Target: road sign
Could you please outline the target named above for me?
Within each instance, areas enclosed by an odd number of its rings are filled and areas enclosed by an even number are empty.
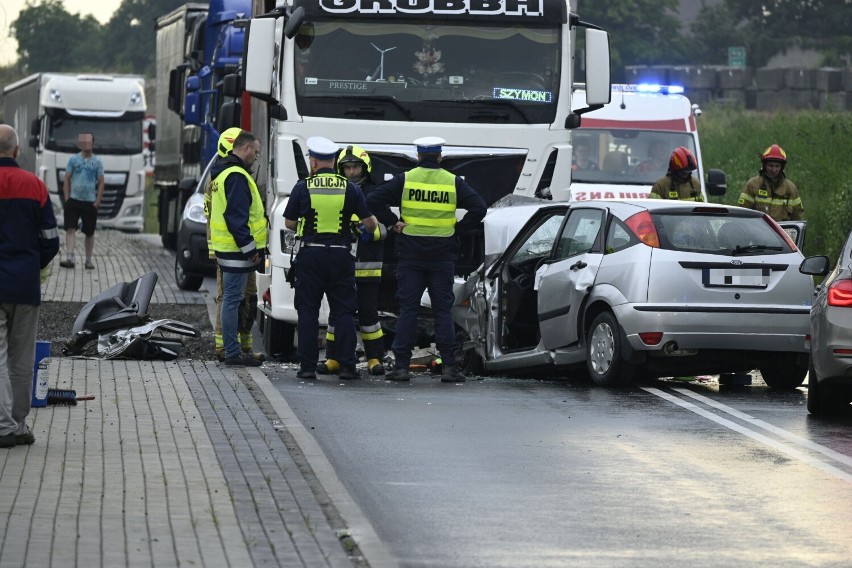
[[[732,67],[745,67],[746,63],[746,51],[745,47],[728,47],[728,65]]]

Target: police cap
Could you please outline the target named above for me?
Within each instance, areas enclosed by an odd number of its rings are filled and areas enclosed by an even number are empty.
[[[308,138],[306,142],[310,156],[319,160],[330,160],[335,158],[340,148],[333,142],[325,137],[314,136]]]
[[[417,148],[417,153],[442,153],[442,147],[446,142],[445,140],[439,137],[431,136],[416,139],[413,143]]]

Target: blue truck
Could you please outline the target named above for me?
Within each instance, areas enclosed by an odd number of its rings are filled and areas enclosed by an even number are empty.
[[[242,55],[245,35],[243,23],[251,16],[251,0],[213,0],[209,3],[188,3],[157,19],[156,32],[157,91],[156,106],[157,126],[155,136],[157,159],[154,175],[160,235],[164,247],[176,250],[175,277],[180,288],[194,290],[200,287],[204,276],[215,272],[215,265],[208,259],[205,220],[202,208],[193,206],[193,197],[202,186],[201,182],[209,162],[216,155],[216,144],[219,136],[220,110],[226,98],[223,94],[224,77],[237,73]]]

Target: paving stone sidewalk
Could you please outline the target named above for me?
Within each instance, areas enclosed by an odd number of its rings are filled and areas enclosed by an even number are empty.
[[[259,369],[229,368],[212,361],[110,361],[56,356],[61,350],[55,345],[47,369],[49,387],[95,396],[74,406],[50,405],[32,410],[29,421],[36,437],[35,445],[0,450],[0,568],[39,567],[197,566],[210,567],[290,566],[319,567],[367,566],[366,561],[342,546],[340,520],[329,520],[327,503],[320,503],[314,479],[298,449],[288,442],[286,428],[271,413],[251,378]],[[59,268],[57,257],[43,289],[43,300],[83,302],[118,282],[130,281],[153,269],[160,274],[152,303],[210,303],[209,294],[179,291],[172,282],[173,256],[149,235],[131,235],[109,231],[96,232],[95,270],[85,270],[80,261],[74,270]],[[82,239],[78,239],[77,259],[81,259]]]

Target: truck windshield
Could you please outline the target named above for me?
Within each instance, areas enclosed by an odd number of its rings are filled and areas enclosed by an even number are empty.
[[[693,138],[689,133],[620,129],[580,128],[574,132],[573,147],[572,181],[605,184],[629,184],[650,185],[666,174],[671,153],[676,147],[683,146],[697,154]]]
[[[142,121],[138,119],[130,120],[122,120],[118,118],[103,119],[90,117],[56,116],[48,116],[46,148],[50,150],[74,153],[78,151],[77,138],[79,133],[92,133],[94,137],[94,154],[134,154],[142,152],[143,146],[143,128]]]
[[[559,92],[560,72],[560,29],[556,26],[514,24],[501,27],[477,25],[436,25],[424,22],[354,21],[350,19],[304,23],[296,39],[295,72],[298,109],[303,116],[392,121],[531,123],[546,124],[554,120]]]

